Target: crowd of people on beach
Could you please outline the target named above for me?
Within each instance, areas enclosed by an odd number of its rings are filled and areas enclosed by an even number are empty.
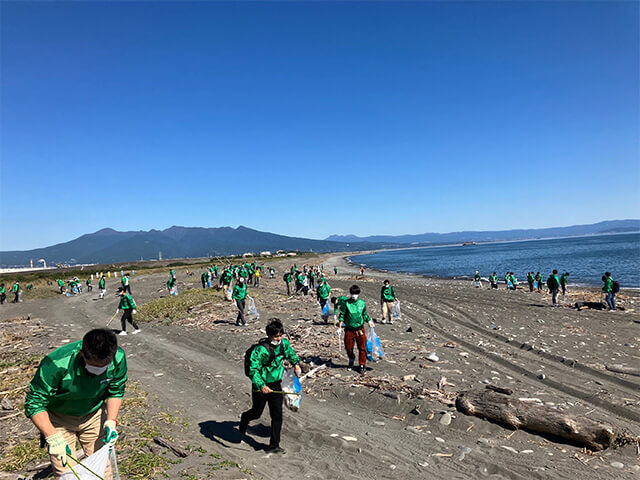
[[[55,475],[60,476],[68,467],[76,464],[75,445],[78,440],[87,456],[106,445],[112,449],[118,438],[117,421],[127,378],[127,369],[124,351],[117,343],[116,332],[106,328],[118,313],[122,311],[120,335],[127,335],[127,323],[131,324],[135,335],[141,331],[134,317],[138,309],[131,293],[130,273],[120,272],[119,303],[115,313],[105,328],[91,330],[81,340],[59,348],[49,354],[47,362],[42,362],[30,386],[25,403],[25,412],[40,431],[47,445]],[[278,318],[272,318],[265,327],[266,337],[250,347],[245,354],[245,372],[252,385],[251,408],[241,414],[238,429],[245,436],[250,422],[260,418],[267,404],[271,418],[270,441],[266,451],[277,453],[284,452],[280,445],[284,399],[297,393],[283,384],[283,376],[292,371],[294,376],[301,377],[300,361],[285,334],[284,326]],[[374,336],[374,322],[368,312],[366,302],[360,297],[361,289],[355,284],[350,287],[348,295],[333,296],[323,264],[298,267],[295,263],[283,275],[287,296],[315,297],[321,309],[321,317],[326,325],[332,315],[348,358],[347,368],[365,376],[371,347],[365,325]],[[226,300],[234,302],[237,309],[236,326],[246,326],[245,310],[248,286],[258,288],[264,271],[270,280],[275,278],[275,268],[258,265],[256,261],[223,266],[211,265],[203,270],[200,277],[203,289],[216,288],[223,291]],[[395,288],[385,279],[380,288],[381,324],[390,324],[399,317],[399,301]],[[569,272],[559,276],[555,269],[547,278],[546,285],[556,306],[559,293],[566,294]],[[620,288],[607,271],[602,278],[606,304],[615,311],[615,295]],[[82,294],[82,282],[76,276],[66,283],[58,279],[60,294]],[[526,277],[530,292],[541,291],[544,285],[541,273],[527,272]],[[176,271],[171,269],[167,283],[170,296],[178,295]],[[513,272],[507,272],[503,278],[507,290],[515,290],[519,284]],[[111,274],[98,273],[99,298],[104,299],[106,280]],[[498,289],[498,276],[494,271],[488,278],[490,289]],[[481,288],[483,279],[477,270],[473,280],[476,287]],[[60,387],[55,379],[69,376],[69,381]],[[5,299],[4,284],[0,288],[0,298]],[[85,284],[91,292],[91,279],[86,279]],[[289,362],[292,370],[285,371],[285,361]],[[108,467],[104,477],[109,480],[111,474]]]

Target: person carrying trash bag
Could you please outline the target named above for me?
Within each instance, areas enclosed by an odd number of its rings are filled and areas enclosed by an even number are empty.
[[[367,356],[366,346],[367,340],[364,325],[366,321],[371,328],[374,324],[366,310],[365,300],[359,299],[360,289],[356,284],[349,288],[350,298],[340,305],[340,326],[345,329],[344,340],[344,344],[349,359],[348,370],[352,369],[355,361],[354,344],[357,345],[359,353],[359,368],[361,376],[365,374]]]
[[[234,287],[232,297],[236,302],[238,310],[238,314],[236,320],[236,326],[245,326],[246,322],[244,314],[246,297],[247,297],[247,288],[244,277],[239,277],[238,281]]]
[[[316,291],[317,297],[321,307],[322,311],[322,318],[326,324],[330,315],[330,309],[329,298],[331,291],[331,289],[324,276],[320,276],[318,285]]]
[[[242,413],[239,428],[240,432],[245,435],[250,422],[261,417],[266,404],[268,404],[271,421],[270,441],[266,451],[276,453],[285,453],[280,445],[283,411],[283,393],[281,384],[284,371],[283,363],[286,358],[294,367],[295,374],[299,377],[301,373],[298,357],[287,339],[283,339],[284,329],[280,319],[272,318],[266,328],[267,338],[250,348],[245,355],[245,371],[251,380],[252,384],[252,408]]]
[[[132,315],[136,313],[136,304],[132,296],[124,291],[119,289],[120,293],[120,302],[115,314],[117,314],[119,310],[123,310],[123,314],[121,318],[121,330],[118,335],[127,335],[126,328],[126,322],[129,321],[135,330],[131,334],[136,334],[141,331],[139,328]]]
[[[389,280],[385,280],[381,290],[381,296],[380,300],[382,307],[382,318],[381,323],[385,324],[386,323],[392,324],[392,315],[394,304],[397,300],[397,298],[394,287],[390,285]]]
[[[96,329],[88,332],[82,340],[62,346],[45,356],[38,368],[27,392],[25,402],[25,413],[32,421],[46,441],[55,478],[59,478],[69,466],[76,466],[76,440],[80,443],[85,455],[89,456],[106,444],[113,448],[118,438],[117,421],[127,379],[127,365],[124,351],[117,343],[117,336],[109,329]],[[103,479],[113,479],[108,465]]]

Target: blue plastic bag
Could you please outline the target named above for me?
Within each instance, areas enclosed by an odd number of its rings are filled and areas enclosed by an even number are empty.
[[[370,327],[369,332],[367,336],[367,359],[370,361],[376,361],[381,360],[384,356],[384,352],[381,345],[381,342],[375,331],[373,327]]]
[[[328,318],[330,314],[330,305],[329,307],[330,302],[327,300],[322,308],[322,317],[324,318]]]

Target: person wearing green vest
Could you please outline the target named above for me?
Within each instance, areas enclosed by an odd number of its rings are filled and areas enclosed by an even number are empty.
[[[537,288],[538,292],[542,292],[543,284],[543,278],[540,272],[537,272],[534,278],[537,283]]]
[[[562,289],[562,295],[565,296],[566,294],[567,287],[568,283],[568,276],[570,275],[569,272],[565,272],[560,278],[560,285]]]
[[[175,277],[169,277],[168,281],[167,282],[167,287],[170,295],[175,296],[177,296],[178,293],[176,284],[177,282]]]
[[[560,286],[560,282],[557,276],[558,272],[555,268],[552,273],[549,277],[547,281],[547,285],[552,295],[552,303],[553,307],[557,307],[557,300]]]
[[[360,289],[356,284],[349,288],[350,298],[343,303],[340,307],[340,327],[344,329],[344,345],[349,359],[348,370],[352,369],[355,361],[354,344],[357,344],[359,355],[360,374],[364,376],[366,368],[366,335],[363,324],[367,321],[370,327],[374,325],[366,310],[365,300],[359,299]]]
[[[313,269],[310,269],[307,275],[308,277],[308,282],[311,288],[311,289],[315,289],[315,277],[316,279],[315,273]]]
[[[296,274],[296,293],[298,293],[301,289],[305,297],[308,293],[309,288],[308,285],[308,278],[306,274],[298,271]]]
[[[92,291],[92,287],[91,278],[87,278],[86,282],[85,282],[87,286],[87,292],[91,292]]]
[[[20,295],[21,297],[21,289],[19,281],[16,281],[13,286],[11,291],[14,293],[15,297],[13,301],[13,303],[17,303],[21,300]]]
[[[533,292],[534,288],[534,284],[535,280],[533,272],[527,272],[527,281],[529,285],[530,291],[531,292]]]
[[[493,274],[489,276],[489,281],[492,289],[498,289],[498,281],[497,272],[493,272]]]
[[[99,297],[101,299],[103,299],[106,291],[106,279],[104,274],[102,274],[98,284],[100,292]]]
[[[85,455],[89,456],[106,444],[113,448],[118,438],[117,419],[124,395],[127,378],[127,365],[124,350],[118,346],[116,335],[109,329],[94,329],[85,334],[82,340],[62,346],[45,356],[38,368],[27,392],[24,406],[26,415],[38,429],[46,441],[53,470],[56,478],[63,474],[67,466],[76,464],[68,455],[76,457],[75,448],[78,441]],[[104,476],[105,480],[113,478],[109,464]]]
[[[131,290],[129,280],[129,275],[130,274],[126,273],[121,277],[122,290],[126,293],[131,294]]]
[[[207,283],[209,275],[208,271],[205,270],[201,275],[201,281],[203,290],[204,289],[207,287]]]
[[[60,290],[60,294],[64,294],[65,289],[65,285],[63,280],[59,279],[57,279],[57,283]]]
[[[325,306],[329,300],[331,289],[324,276],[321,276],[316,290],[317,297],[320,305],[323,311]],[[322,317],[325,323],[325,325],[328,321],[329,315],[322,314]]]
[[[605,300],[609,307],[609,311],[615,311],[616,309],[615,297],[614,286],[614,281],[612,277],[610,272],[606,272],[602,279],[604,283],[602,290],[606,295]]]
[[[474,276],[474,284],[476,288],[481,288],[481,274],[480,276],[479,271],[476,270]]]
[[[247,287],[245,282],[245,278],[241,276],[235,286],[233,290],[232,297],[236,302],[238,310],[238,314],[236,320],[236,326],[245,326],[246,322],[244,314],[246,298],[247,294]]]
[[[290,285],[292,281],[293,277],[292,273],[288,272],[286,272],[283,276],[283,280],[285,281],[287,289],[287,294],[288,296],[291,295],[290,290]]]
[[[127,335],[126,328],[126,322],[129,321],[135,330],[131,334],[136,334],[140,332],[138,325],[133,318],[132,314],[136,314],[136,303],[131,295],[121,290],[120,295],[120,302],[115,314],[117,314],[119,310],[123,310],[123,314],[121,318],[121,330],[118,335]]]
[[[5,285],[4,283],[0,283],[0,304],[4,304],[6,300],[6,294]]]
[[[251,352],[249,368],[249,377],[252,383],[252,407],[241,415],[239,430],[245,436],[249,423],[260,418],[266,405],[268,404],[271,421],[270,442],[266,450],[273,453],[285,453],[280,445],[283,411],[282,377],[284,372],[283,362],[286,358],[293,366],[295,373],[298,377],[302,374],[299,360],[289,341],[283,338],[284,329],[280,319],[274,318],[266,327],[267,341],[260,342]]]
[[[338,273],[338,268],[336,267],[334,267],[334,275],[337,275]]]
[[[382,309],[382,318],[381,323],[385,324],[386,323],[392,324],[392,315],[394,303],[397,299],[394,287],[390,285],[389,280],[384,280],[380,295],[380,301]]]

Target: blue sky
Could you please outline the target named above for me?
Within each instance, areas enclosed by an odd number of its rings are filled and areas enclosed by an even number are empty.
[[[1,6],[1,102],[0,250],[19,250],[52,245],[107,226],[124,231],[174,226],[243,226],[289,235],[322,239],[331,234],[395,234],[560,226],[640,216],[639,4],[635,2],[571,2],[282,2],[217,2],[3,2]]]

